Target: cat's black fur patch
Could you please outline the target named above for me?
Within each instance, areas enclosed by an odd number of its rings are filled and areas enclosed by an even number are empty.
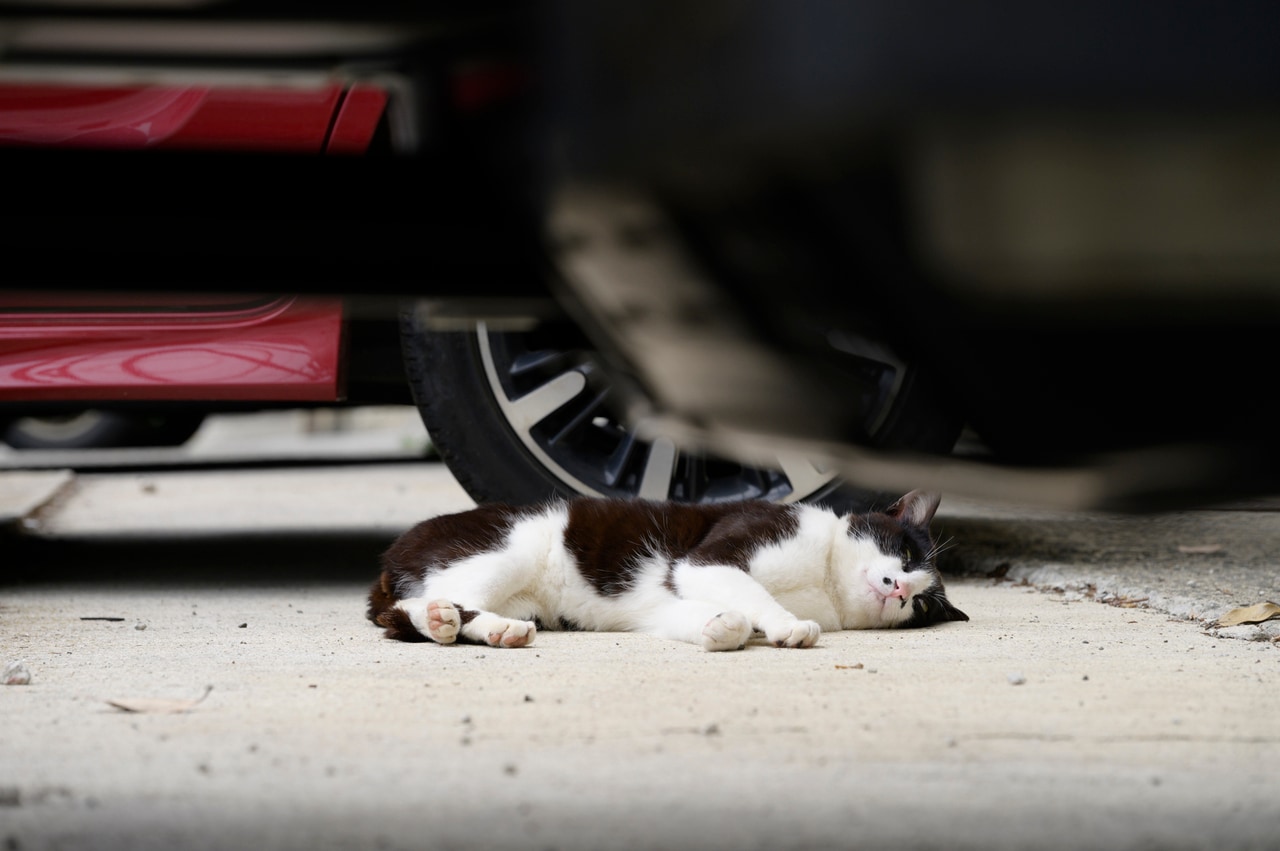
[[[663,504],[611,499],[577,499],[568,503],[569,518],[564,544],[580,566],[583,577],[602,595],[612,597],[631,588],[642,558],[658,549],[670,560],[685,558],[700,564],[727,564],[746,570],[751,556],[761,545],[771,544],[794,532],[797,522],[791,508],[761,501],[708,504]]]

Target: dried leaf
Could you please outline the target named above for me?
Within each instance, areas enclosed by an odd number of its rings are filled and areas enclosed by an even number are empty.
[[[1234,626],[1244,624],[1258,624],[1274,618],[1280,617],[1280,606],[1273,602],[1268,601],[1250,606],[1233,609],[1222,616],[1217,620],[1217,625],[1221,627]]]
[[[863,669],[864,667],[863,663],[856,663],[852,665],[844,665],[836,664],[834,667],[841,670],[848,670],[852,669],[857,670]]]
[[[204,692],[199,698],[186,700],[178,699],[148,698],[135,698],[105,701],[110,705],[130,713],[163,714],[181,714],[189,711],[205,699],[212,690],[212,686],[207,686]]]
[[[1188,554],[1210,555],[1219,553],[1223,551],[1223,546],[1219,544],[1207,544],[1203,545],[1179,545],[1178,549],[1179,553]]]

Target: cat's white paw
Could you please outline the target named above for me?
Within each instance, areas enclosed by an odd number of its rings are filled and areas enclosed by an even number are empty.
[[[427,603],[427,636],[440,644],[449,644],[455,642],[461,625],[461,617],[456,607],[450,602],[446,600],[437,600]]]
[[[773,624],[763,625],[766,639],[775,646],[780,647],[803,648],[813,646],[817,641],[821,632],[819,625],[814,621],[790,619]]]
[[[486,643],[494,647],[510,648],[523,647],[531,643],[536,635],[536,628],[533,622],[508,619],[500,619],[489,625],[486,635]]]
[[[742,649],[753,632],[750,621],[739,612],[730,611],[717,614],[705,625],[702,634],[703,647],[709,651],[722,651]]]

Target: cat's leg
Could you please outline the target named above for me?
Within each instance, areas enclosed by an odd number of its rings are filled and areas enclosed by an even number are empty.
[[[407,615],[410,623],[415,630],[431,640],[441,644],[450,644],[455,642],[462,624],[464,612],[448,600],[429,600],[419,597],[399,601],[394,607]]]
[[[704,601],[722,609],[728,609],[744,613],[755,629],[763,633],[768,641],[778,647],[809,647],[814,645],[822,632],[817,622],[799,619],[775,600],[766,588],[744,571],[735,567],[720,565],[691,565],[681,561],[675,565],[672,578],[678,595],[688,600]]]
[[[532,622],[513,619],[491,613],[467,608],[443,599],[428,600],[423,597],[400,601],[397,606],[407,614],[413,627],[423,635],[440,644],[451,644],[461,638],[477,643],[506,648],[521,647],[530,644],[536,636],[536,628]]]
[[[752,633],[752,625],[746,616],[739,612],[725,610],[702,601],[673,598],[652,610],[645,622],[642,631],[657,636],[701,645],[708,651],[742,650]]]
[[[484,643],[494,647],[511,648],[528,646],[536,636],[536,628],[533,622],[508,618],[489,612],[466,612],[472,616],[464,622],[459,632],[464,638],[477,643]]]
[[[506,548],[473,556],[428,577],[422,590],[423,611],[420,624],[416,619],[413,624],[429,637],[442,643],[462,640],[505,648],[526,646],[534,640],[536,629],[533,622],[496,613],[509,609],[511,599],[526,590],[536,567],[536,562],[520,554],[518,545],[509,544]]]

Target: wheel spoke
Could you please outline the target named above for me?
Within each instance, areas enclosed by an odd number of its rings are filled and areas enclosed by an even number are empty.
[[[787,501],[803,498],[831,480],[834,476],[833,472],[820,470],[810,459],[796,455],[781,455],[778,459],[780,469],[791,484],[791,493],[787,496]]]
[[[579,372],[571,371],[560,375],[510,403],[508,418],[513,427],[526,431],[577,397],[587,386],[586,377]]]
[[[552,371],[569,365],[569,352],[543,349],[521,354],[512,361],[509,371],[510,375],[517,378],[531,373]]]
[[[702,502],[710,481],[707,458],[701,455],[691,455],[685,457],[685,472],[683,478],[685,493],[684,497],[687,501]]]
[[[602,407],[608,395],[607,388],[585,402],[577,413],[573,415],[569,422],[547,440],[550,445],[558,444],[562,441],[578,432],[594,419],[596,414]]]
[[[669,497],[676,459],[676,449],[674,444],[669,438],[657,438],[651,444],[647,455],[637,496],[642,499],[655,500],[664,500]]]
[[[634,433],[627,433],[617,447],[606,460],[604,467],[604,481],[608,486],[613,487],[617,486],[625,471],[633,453],[639,444]]]

